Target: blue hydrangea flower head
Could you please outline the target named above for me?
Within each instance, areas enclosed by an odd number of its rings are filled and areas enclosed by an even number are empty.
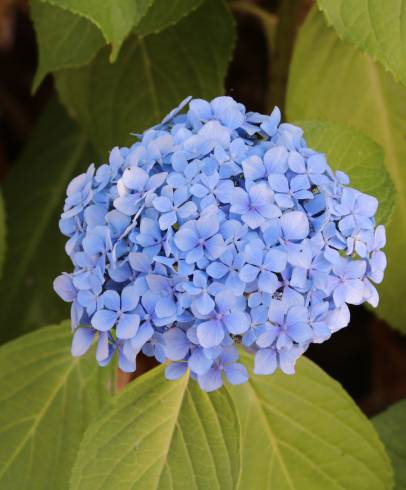
[[[67,238],[66,249],[74,269],[56,278],[53,286],[63,300],[70,303],[73,330],[72,355],[81,356],[96,342],[96,361],[103,367],[117,354],[120,369],[130,372],[136,370],[136,357],[141,352],[166,364],[167,379],[177,379],[188,371],[204,391],[216,390],[226,381],[233,384],[245,383],[248,378],[248,371],[239,361],[238,343],[254,355],[254,373],[267,376],[278,369],[293,375],[296,361],[312,343],[325,342],[334,332],[348,325],[350,317],[348,306],[368,302],[373,306],[378,305],[378,294],[373,283],[381,283],[386,265],[384,227],[375,223],[377,200],[349,186],[349,178],[341,172],[334,173],[323,155],[309,148],[299,127],[282,122],[278,107],[269,115],[247,112],[244,106],[226,95],[210,101],[187,98],[157,125],[138,135],[132,147],[112,149],[108,161],[97,168],[93,165],[69,184],[59,229]]]

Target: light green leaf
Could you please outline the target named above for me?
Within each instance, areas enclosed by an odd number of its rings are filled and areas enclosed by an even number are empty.
[[[4,193],[0,192],[0,278],[2,277],[3,269],[3,265],[5,260],[6,252],[6,213],[4,203],[3,194]]]
[[[297,124],[303,128],[305,137],[310,147],[326,154],[329,163],[334,170],[341,170],[351,176],[351,186],[361,191],[374,196],[379,200],[379,206],[377,218],[379,223],[387,223],[393,211],[395,200],[395,188],[384,164],[384,154],[382,148],[370,138],[363,133],[350,127],[327,121],[302,121]]]
[[[239,476],[240,462],[240,428],[233,402],[227,392],[223,389],[211,394],[201,391],[197,384],[186,375],[178,381],[167,381],[164,376],[164,366],[159,366],[128,385],[121,394],[114,397],[85,433],[72,474],[71,490],[135,489],[140,490],[166,489],[187,490],[202,489],[227,490],[236,488]]]
[[[234,26],[231,16],[222,2],[217,0],[208,0],[201,7],[175,26],[157,35],[151,35],[144,38],[131,38],[124,46],[116,63],[112,65],[108,62],[106,50],[102,50],[91,64],[82,68],[63,71],[57,75],[57,87],[62,100],[83,126],[94,144],[103,155],[114,146],[131,144],[135,140],[129,133],[142,131],[159,122],[164,115],[189,95],[211,98],[221,94],[223,90],[223,84],[234,41]]]
[[[88,425],[110,396],[114,387],[112,369],[99,367],[91,353],[80,359],[71,357],[70,350],[71,333],[69,323],[65,321],[62,325],[43,328],[0,347],[0,435],[2,449],[0,453],[0,487],[9,490],[55,489],[62,490],[68,488],[70,472],[83,434]]]
[[[405,463],[406,459],[406,398],[400,402],[396,403],[383,412],[372,418],[373,423],[385,445],[387,451],[391,459],[395,475],[395,490],[401,490],[406,488],[406,467]]]
[[[5,182],[3,190],[8,215],[7,254],[2,279],[0,283],[0,340],[8,340],[42,325],[60,321],[68,316],[68,306],[54,292],[52,288],[53,279],[63,271],[69,271],[72,267],[64,250],[66,239],[59,231],[58,223],[66,193],[66,186],[72,178],[83,171],[93,160],[93,152],[87,143],[85,138],[68,117],[60,106],[54,103],[48,109],[33,132],[32,136],[23,154],[13,167]]]
[[[42,0],[88,19],[98,27],[104,36],[106,43],[111,44],[112,48],[110,60],[115,61],[122,44],[134,26],[136,26],[152,4],[153,0],[48,0]]]
[[[146,35],[152,33],[157,33],[168,27],[176,24],[181,19],[196,9],[202,4],[203,0],[172,0],[169,2],[166,0],[154,0],[152,5],[146,14],[135,28],[135,32],[139,35]]]
[[[377,60],[388,70],[392,73],[396,80],[406,85],[406,1],[400,0],[318,0],[319,7],[324,13],[329,24],[335,28],[340,38],[350,42],[363,51],[371,55],[373,59]]]
[[[387,230],[388,242],[385,251],[388,257],[388,265],[384,281],[379,290],[381,299],[378,314],[393,326],[406,333],[406,303],[404,299],[406,292],[406,262],[403,257],[406,244],[406,159],[406,90],[402,85],[396,84],[391,75],[386,73],[365,54],[359,52],[347,43],[340,41],[333,29],[327,27],[322,14],[314,9],[309,15],[299,33],[290,73],[287,102],[287,115],[290,120],[324,119],[356,127],[372,138],[384,148],[386,165],[397,191],[395,210]]]
[[[241,420],[242,432],[242,471],[239,490],[264,489],[359,490],[377,490],[390,489],[392,484],[392,473],[389,461],[382,444],[370,423],[340,385],[309,360],[302,358],[297,362],[296,375],[288,376],[280,372],[267,376],[252,376],[247,384],[229,388]],[[251,355],[242,352],[242,359],[247,366],[252,364]]]
[[[33,84],[34,92],[48,73],[65,68],[76,67],[87,64],[104,44],[103,36],[94,24],[88,20],[69,11],[39,0],[31,0],[31,14],[36,33],[39,53],[39,61]]]

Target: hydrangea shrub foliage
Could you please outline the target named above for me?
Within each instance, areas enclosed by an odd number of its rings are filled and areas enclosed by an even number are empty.
[[[379,296],[373,284],[382,282],[386,260],[381,248],[386,244],[383,224],[376,227],[374,218],[378,205],[376,198],[349,187],[349,177],[342,172],[333,173],[324,155],[308,147],[299,127],[281,122],[281,113],[276,107],[269,116],[247,111],[242,104],[225,95],[209,101],[201,99],[185,100],[156,126],[137,136],[132,147],[113,148],[108,162],[97,168],[93,165],[69,184],[59,229],[68,237],[66,250],[74,265],[74,272],[62,274],[55,281],[55,289],[63,299],[72,303],[73,355],[84,355],[97,336],[97,361],[104,367],[117,352],[121,370],[136,371],[136,357],[140,351],[162,363],[170,360],[165,372],[168,379],[176,379],[189,370],[203,390],[212,391],[223,385],[223,376],[232,384],[240,384],[248,379],[247,369],[238,360],[238,343],[255,355],[255,374],[271,374],[278,368],[293,375],[296,360],[312,342],[323,342],[349,322],[348,304],[358,305],[366,301],[376,307]]]
[[[315,345],[327,342],[345,365],[351,348],[345,340],[359,335],[350,324],[350,309],[365,304],[401,332],[404,328],[405,171],[405,46],[406,19],[397,2],[322,0],[307,14],[298,1],[198,0],[131,0],[95,2],[88,0],[32,0],[30,6],[38,47],[38,68],[33,84],[35,90],[46,76],[54,76],[55,98],[44,111],[21,157],[10,169],[0,193],[0,335],[4,345],[0,345],[0,488],[15,490],[48,489],[69,490],[193,489],[228,490],[305,489],[388,490],[404,482],[402,402],[375,419],[375,428],[339,383],[308,359]],[[244,29],[236,51],[236,23],[248,20],[265,30],[269,70],[259,52],[247,62]],[[386,402],[371,387],[367,403]],[[230,69],[226,88],[224,84],[232,57],[239,70]],[[292,37],[306,13],[306,18],[297,38]]]

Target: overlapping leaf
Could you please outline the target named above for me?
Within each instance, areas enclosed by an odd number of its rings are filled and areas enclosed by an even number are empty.
[[[204,0],[172,0],[169,2],[166,0],[153,0],[153,2],[147,13],[135,28],[135,32],[139,35],[146,35],[152,33],[157,33],[165,29],[170,26],[174,25],[182,18],[200,6]]]
[[[391,72],[396,79],[406,85],[406,1],[402,0],[318,0],[318,5],[325,15],[329,24],[334,26],[340,38],[349,41],[362,50],[369,54]]]
[[[406,303],[403,299],[406,291],[406,262],[403,257],[406,244],[406,168],[404,164],[406,157],[406,147],[404,139],[406,132],[406,89],[399,84],[367,55],[361,53],[345,42],[340,41],[334,30],[326,25],[322,14],[314,9],[309,15],[300,32],[293,58],[289,82],[287,102],[287,111],[289,120],[324,119],[354,126],[368,135],[383,147],[385,152],[385,164],[391,176],[397,191],[395,210],[387,230],[388,240],[386,251],[388,258],[388,266],[383,284],[379,288],[381,299],[378,313],[393,326],[406,333]]]
[[[104,44],[102,35],[95,25],[83,17],[76,15],[69,11],[40,0],[31,0],[31,14],[34,25],[36,31],[39,55],[39,62],[32,89],[36,90],[46,75],[51,72],[66,68],[77,67],[88,63]]]
[[[134,140],[130,132],[141,131],[156,123],[185,97],[189,95],[211,98],[221,94],[223,90],[223,84],[234,41],[234,28],[232,18],[223,3],[217,0],[208,0],[197,10],[173,27],[158,34],[145,37],[132,37],[124,46],[117,61],[112,65],[108,62],[106,50],[102,50],[90,65],[82,68],[63,71],[57,77],[57,86],[62,100],[83,126],[97,148],[104,154],[115,145],[131,144]]]
[[[382,444],[372,426],[341,386],[305,357],[298,361],[296,375],[288,376],[279,372],[270,376],[252,376],[247,384],[230,388],[231,393],[241,420],[242,430],[242,471],[239,490],[264,489],[310,489],[314,490],[337,489],[390,489],[392,484],[392,473],[389,461]],[[251,364],[248,354],[243,354],[244,363]]]
[[[406,399],[393,405],[383,412],[373,418],[372,421],[374,425],[385,445],[387,451],[391,459],[395,476],[395,490],[401,490],[406,488],[406,467],[405,463],[406,459]]]
[[[102,0],[41,0],[65,9],[73,13],[84,17],[92,22],[99,28],[105,39],[106,43],[111,44],[112,47],[111,56],[112,61],[116,58],[122,44],[130,32],[139,22],[146,13],[153,0]]]
[[[43,328],[2,346],[0,350],[0,437],[1,441],[0,462],[0,487],[6,489],[19,489],[62,490],[68,488],[71,469],[84,431],[89,423],[110,396],[114,385],[111,368],[101,369],[91,355],[80,359],[71,357],[70,344],[71,336],[69,323],[65,321],[62,325]]]
[[[58,230],[58,222],[63,206],[67,185],[72,178],[83,171],[93,160],[93,153],[84,136],[66,115],[61,107],[53,104],[45,113],[33,133],[29,143],[20,159],[14,166],[4,185],[4,196],[8,215],[7,256],[0,285],[0,340],[8,340],[39,326],[59,321],[68,316],[68,307],[52,290],[52,281],[61,271],[70,270],[69,260],[64,250],[65,239]]]
[[[113,399],[110,404],[90,426],[83,439],[72,474],[71,489],[89,490],[94,489],[132,489],[143,490],[162,489],[193,490],[198,489],[227,490],[237,488],[240,465],[240,427],[233,403],[227,392],[223,390],[210,394],[203,392],[187,375],[175,382],[165,380],[162,367],[156,368],[127,386],[125,390]]]
[[[366,135],[348,126],[326,121],[306,121],[297,123],[304,129],[305,137],[310,147],[326,154],[329,163],[334,170],[341,170],[351,176],[351,186],[379,199],[379,207],[377,217],[378,222],[386,224],[392,214],[395,201],[395,188],[384,164],[384,154],[382,148]]]

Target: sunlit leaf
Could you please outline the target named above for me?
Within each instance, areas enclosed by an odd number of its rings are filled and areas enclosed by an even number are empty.
[[[379,207],[377,217],[378,222],[386,224],[393,211],[396,191],[384,164],[384,154],[382,148],[370,138],[361,132],[350,127],[327,121],[305,121],[297,123],[304,129],[305,137],[309,146],[326,154],[329,163],[334,170],[341,170],[351,176],[351,186],[379,199]]]
[[[70,353],[71,332],[69,323],[65,321],[62,325],[43,328],[0,347],[0,437],[1,441],[0,462],[0,488],[24,490],[38,489],[45,490],[68,489],[70,472],[84,431],[110,396],[115,385],[111,368],[100,368],[91,354],[80,359],[72,357]]]
[[[309,360],[302,358],[297,363],[296,375],[288,376],[280,372],[269,376],[252,376],[247,384],[229,388],[241,420],[242,428],[242,471],[239,490],[260,489],[310,489],[314,490],[337,489],[390,489],[392,484],[392,473],[389,461],[382,444],[371,424],[340,385]],[[247,365],[251,365],[251,355],[244,353],[242,358]]]
[[[290,72],[287,103],[287,115],[290,120],[323,119],[353,126],[364,132],[382,146],[385,152],[385,165],[391,176],[397,192],[395,209],[390,223],[387,229],[388,241],[385,251],[388,257],[388,266],[383,284],[379,288],[381,300],[377,312],[394,327],[406,333],[406,303],[404,299],[406,291],[406,262],[403,257],[406,244],[406,194],[405,190],[406,176],[406,146],[405,142],[406,128],[406,88],[394,81],[393,77],[372,61],[369,56],[358,51],[349,44],[339,40],[334,30],[326,25],[323,14],[314,9],[309,15],[302,27],[298,37]]]
[[[162,489],[191,490],[199,489],[227,490],[236,488],[239,476],[240,462],[240,428],[232,399],[224,389],[211,394],[201,391],[196,382],[189,379],[187,375],[177,381],[166,381],[161,365],[127,386],[123,392],[116,396],[91,425],[84,436],[72,474],[71,490],[133,489],[142,490]]]
[[[371,55],[373,59],[377,60],[394,75],[395,79],[406,85],[406,2],[402,0],[318,0],[319,7],[324,13],[329,24],[335,28],[340,38],[351,42],[360,49]]]
[[[405,463],[406,459],[406,398],[400,402],[396,403],[383,412],[372,418],[373,423],[385,445],[387,451],[391,459],[395,476],[395,490],[401,490],[406,488],[406,467]]]

